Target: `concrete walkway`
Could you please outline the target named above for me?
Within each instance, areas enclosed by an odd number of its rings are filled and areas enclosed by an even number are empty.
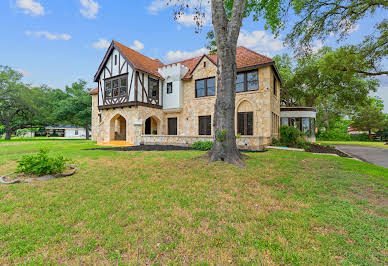
[[[383,149],[363,146],[351,145],[337,145],[336,143],[335,147],[340,150],[350,155],[363,161],[388,168],[388,149]]]

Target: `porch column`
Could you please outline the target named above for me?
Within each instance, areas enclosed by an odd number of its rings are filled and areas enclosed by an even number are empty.
[[[135,128],[134,133],[135,133],[134,138],[134,145],[137,146],[141,144],[142,127],[142,121],[138,121],[134,122],[134,130]]]

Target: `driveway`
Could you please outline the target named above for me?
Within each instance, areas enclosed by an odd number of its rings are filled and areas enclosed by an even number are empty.
[[[336,148],[350,155],[363,161],[388,168],[388,149],[383,149],[363,146],[351,145],[335,145]]]

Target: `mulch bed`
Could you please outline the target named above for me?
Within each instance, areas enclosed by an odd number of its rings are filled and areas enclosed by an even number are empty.
[[[165,145],[141,145],[137,146],[133,146],[117,147],[113,147],[99,148],[85,149],[88,150],[102,150],[123,151],[179,151],[196,150],[191,147],[185,146]],[[243,149],[245,150],[239,150],[242,152],[263,152],[267,150],[259,151],[261,150],[247,150]]]
[[[306,149],[306,151],[314,153],[325,153],[336,154],[340,156],[341,157],[345,157],[350,158],[352,157],[342,152],[341,151],[334,148],[329,147],[316,144],[310,144],[310,148]]]

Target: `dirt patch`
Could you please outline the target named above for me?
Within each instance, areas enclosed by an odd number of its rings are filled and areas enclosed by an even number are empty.
[[[316,144],[310,144],[310,147],[306,149],[305,150],[309,152],[316,153],[323,153],[336,154],[340,156],[341,157],[352,158],[349,155],[342,152],[341,151],[334,148],[329,147]]]

